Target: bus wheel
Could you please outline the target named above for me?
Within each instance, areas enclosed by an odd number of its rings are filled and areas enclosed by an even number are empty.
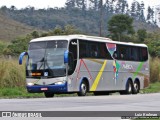
[[[121,95],[132,94],[133,88],[132,82],[129,80],[128,79],[126,86],[126,90],[120,92]]]
[[[77,94],[79,95],[77,96],[85,96],[87,92],[88,88],[88,87],[85,81],[83,81],[80,85],[80,90]]]
[[[45,97],[48,98],[52,98],[54,95],[54,93],[50,92],[44,92]]]
[[[137,82],[139,81],[135,81],[134,84],[133,90],[133,94],[135,94],[139,93],[140,87],[139,83]]]
[[[130,80],[127,82],[126,89],[126,94],[132,94],[133,86],[131,81]]]

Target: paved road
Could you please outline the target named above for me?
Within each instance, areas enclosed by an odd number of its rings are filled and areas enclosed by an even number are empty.
[[[24,99],[0,99],[0,111],[160,111],[160,93],[156,93],[154,94],[148,94],[128,95],[120,95],[100,96],[96,96],[76,97],[62,97],[48,98],[44,98]],[[97,119],[95,120],[99,120],[99,118],[92,118],[92,120]],[[81,120],[83,118],[77,118],[77,120]],[[76,120],[74,118],[69,118],[72,120],[72,119]],[[110,120],[114,119],[116,118],[110,118]],[[106,118],[103,119],[106,120]],[[59,119],[61,118],[56,118]]]

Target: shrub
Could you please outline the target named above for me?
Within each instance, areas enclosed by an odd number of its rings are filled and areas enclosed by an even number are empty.
[[[160,59],[158,58],[151,58],[150,63],[150,81],[153,82],[160,81],[160,65],[159,62],[160,64]]]
[[[6,87],[14,87],[25,86],[25,67],[23,66],[18,65],[18,60],[11,60],[1,59],[0,62],[0,86],[1,88]]]

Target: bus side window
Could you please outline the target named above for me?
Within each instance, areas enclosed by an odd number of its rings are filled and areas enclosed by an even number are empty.
[[[119,58],[118,57],[116,50],[113,54],[113,58],[115,59]]]
[[[97,60],[100,56],[98,55],[100,55],[99,51],[100,53],[99,48],[99,43],[95,42],[88,42],[88,57],[93,58],[97,58]]]
[[[79,40],[79,58],[83,58],[87,57],[87,42],[82,40]]]
[[[94,58],[98,57],[98,49],[96,45],[92,44],[90,46],[90,57]]]
[[[126,60],[127,61],[132,60],[131,55],[131,47],[130,46],[117,44],[117,59],[120,60]]]
[[[133,47],[131,47],[130,60],[132,61],[136,61],[137,59],[137,55],[136,52],[137,54],[137,49]]]
[[[105,59],[112,59],[111,55],[108,50],[106,46],[106,43],[100,43],[100,58]]]
[[[142,61],[144,61],[148,60],[148,55],[147,48],[141,48],[141,53]]]
[[[125,46],[119,45],[117,45],[118,53],[118,59],[121,60],[126,60],[127,54],[126,55],[127,50]]]

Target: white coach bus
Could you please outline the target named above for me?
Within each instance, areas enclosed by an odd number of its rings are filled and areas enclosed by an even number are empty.
[[[67,93],[78,93],[79,96],[85,96],[87,92],[92,92],[96,95],[103,94],[107,94],[111,92],[119,92],[122,94],[138,94],[139,90],[144,88],[149,85],[149,68],[148,49],[145,44],[138,44],[123,42],[112,41],[111,39],[107,38],[91,36],[81,35],[68,35],[64,36],[55,36],[43,37],[31,40],[29,44],[28,52],[24,52],[20,54],[19,60],[19,64],[22,64],[23,56],[27,54],[26,71],[26,83],[27,91],[31,93],[37,93],[44,92],[45,97],[52,97],[56,94]]]

